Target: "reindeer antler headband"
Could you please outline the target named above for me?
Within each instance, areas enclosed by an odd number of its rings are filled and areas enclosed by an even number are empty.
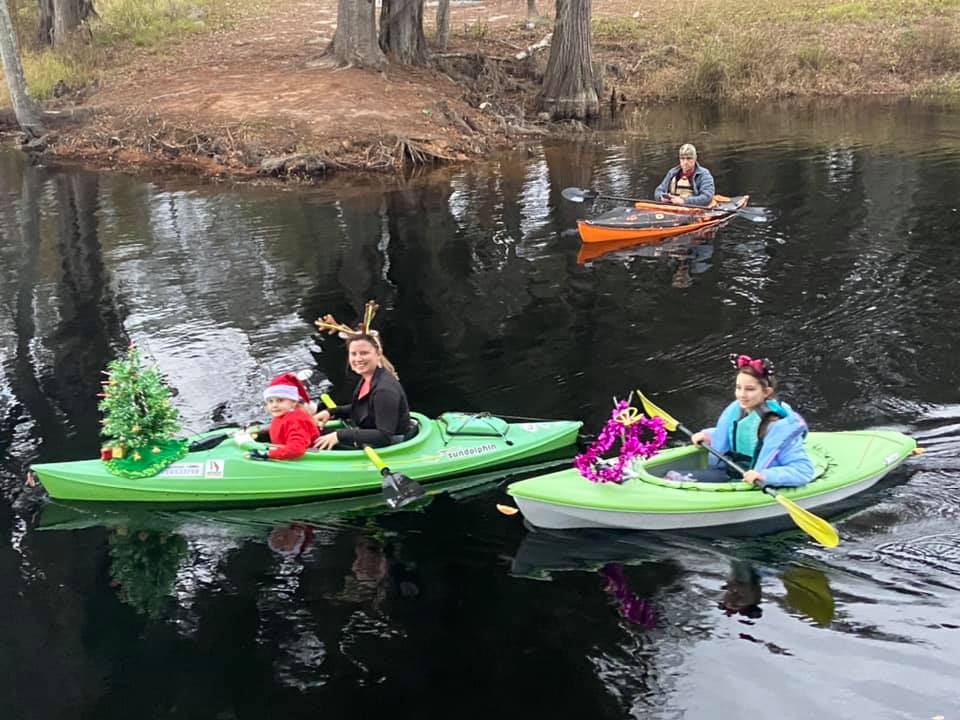
[[[378,337],[378,332],[371,329],[371,324],[379,306],[375,301],[370,300],[365,304],[362,322],[355,328],[337,321],[331,314],[327,314],[316,320],[315,324],[321,331],[332,335],[335,334],[344,339],[354,336],[365,334],[374,337]]]

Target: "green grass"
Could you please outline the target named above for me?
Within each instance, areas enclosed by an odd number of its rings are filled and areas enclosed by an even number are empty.
[[[78,87],[95,79],[97,75],[94,64],[55,52],[46,52],[37,55],[29,54],[24,56],[23,61],[24,69],[30,93],[35,98],[44,99],[52,96],[55,87],[61,82],[68,87]],[[1,92],[0,103],[7,104],[6,87],[4,86]]]
[[[592,39],[599,41],[637,42],[646,38],[649,34],[642,23],[637,19],[621,17],[601,17],[592,17],[591,22]]]
[[[202,31],[210,27],[222,27],[228,20],[231,6],[224,0],[101,0],[97,5],[101,20],[92,24],[91,29],[95,43],[102,46],[126,43],[139,47],[153,46],[170,38]]]
[[[902,35],[899,48],[900,52],[900,63],[902,67],[916,71],[924,68],[935,67],[939,68],[944,72],[960,71],[960,39],[954,30],[935,24],[930,24],[909,30]]]
[[[748,4],[731,0],[699,0],[695,3],[660,7],[641,1],[639,17],[603,16],[603,4],[594,3],[593,31],[596,50],[618,60],[620,68],[637,68],[626,80],[638,98],[742,101],[798,95],[846,95],[864,93],[909,93],[915,83],[960,70],[960,0],[791,0],[752,0]],[[953,88],[949,82],[936,87]]]
[[[74,89],[92,83],[112,68],[122,64],[124,54],[134,48],[158,47],[189,35],[228,27],[261,5],[262,0],[99,0],[95,4],[99,17],[90,21],[66,47],[54,49],[39,47],[36,38],[37,19],[36,4],[20,0],[15,9],[15,22],[21,41],[22,60],[30,94],[40,100],[48,99],[59,82]],[[7,88],[3,83],[0,87],[0,106],[9,106]]]

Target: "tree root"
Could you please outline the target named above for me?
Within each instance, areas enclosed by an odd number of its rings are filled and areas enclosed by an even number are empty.
[[[407,169],[457,161],[458,158],[449,155],[430,145],[428,140],[409,138],[401,136],[394,136],[390,138],[385,138],[373,144],[367,148],[364,166],[364,170],[384,171],[388,170],[401,171]]]

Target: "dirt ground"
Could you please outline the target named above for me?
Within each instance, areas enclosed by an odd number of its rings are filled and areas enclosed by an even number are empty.
[[[60,103],[63,108],[79,106],[87,118],[81,126],[61,129],[46,144],[46,153],[63,159],[84,160],[100,166],[160,166],[218,177],[320,175],[336,169],[389,170],[420,162],[468,160],[545,130],[530,119],[535,85],[499,71],[505,62],[517,67],[514,55],[545,38],[550,24],[525,29],[525,0],[491,0],[451,5],[451,43],[437,64],[422,68],[388,65],[383,72],[333,67],[322,57],[336,24],[336,0],[276,0],[267,10],[229,30],[191,38],[174,46],[143,53],[96,89]],[[427,37],[432,36],[436,4],[428,4],[425,12]],[[496,58],[478,69],[475,57],[478,50]],[[540,49],[527,62],[545,64],[549,49]],[[461,70],[478,77],[464,82]],[[610,0],[608,10],[621,0]]]

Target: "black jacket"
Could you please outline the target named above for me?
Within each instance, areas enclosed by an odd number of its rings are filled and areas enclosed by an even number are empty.
[[[354,390],[351,404],[338,406],[329,411],[333,417],[350,420],[354,426],[337,430],[338,442],[357,447],[368,445],[375,447],[383,447],[391,444],[396,436],[403,436],[409,430],[411,423],[409,408],[405,392],[396,377],[384,368],[377,368],[373,376],[369,393],[361,399],[359,395],[363,382],[362,377]]]

